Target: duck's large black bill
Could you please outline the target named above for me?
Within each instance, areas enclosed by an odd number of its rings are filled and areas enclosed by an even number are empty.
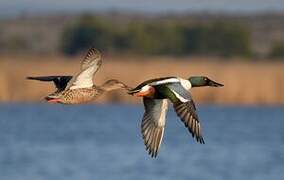
[[[132,95],[139,92],[139,90],[135,89],[129,89],[127,93],[131,95]]]
[[[129,85],[125,85],[124,83],[124,88],[129,91],[130,91],[134,88],[127,86]],[[129,95],[129,92],[128,93]]]
[[[220,87],[225,86],[223,84],[215,82],[215,81],[210,80],[208,84],[209,86],[216,87]]]

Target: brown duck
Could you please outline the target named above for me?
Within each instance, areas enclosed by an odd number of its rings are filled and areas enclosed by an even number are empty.
[[[117,80],[113,79],[107,81],[100,86],[95,85],[93,82],[93,77],[100,67],[102,63],[101,56],[100,52],[92,47],[88,52],[84,59],[81,63],[81,71],[77,75],[73,76],[45,76],[31,77],[27,77],[27,79],[43,81],[53,81],[57,90],[44,98],[51,103],[74,104],[83,103],[88,102],[92,100],[96,97],[106,92],[118,89],[129,89],[129,87],[123,83]]]

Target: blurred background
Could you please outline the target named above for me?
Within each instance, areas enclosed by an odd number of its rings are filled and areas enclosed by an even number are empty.
[[[102,1],[88,0],[77,1],[73,0],[0,0],[0,165],[0,179],[118,179],[174,179],[243,179],[280,179],[284,177],[284,129],[284,118],[284,0],[177,0],[173,1],[167,0],[106,0]],[[151,159],[145,150],[140,133],[140,120],[144,111],[139,98],[130,97],[124,91],[116,91],[95,99],[94,104],[75,106],[49,105],[42,103],[42,98],[54,90],[53,84],[25,80],[26,76],[55,75],[72,75],[78,72],[81,61],[90,47],[96,47],[103,55],[103,65],[94,79],[97,84],[101,84],[106,80],[112,78],[118,79],[133,87],[147,79],[166,76],[178,76],[186,78],[193,75],[205,75],[218,82],[225,84],[224,88],[193,88],[192,93],[197,105],[203,127],[206,144],[200,145],[194,142],[171,108],[168,117],[168,123],[160,153],[157,159]]]

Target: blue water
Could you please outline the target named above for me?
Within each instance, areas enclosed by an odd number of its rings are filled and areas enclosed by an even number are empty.
[[[146,153],[140,133],[140,122],[143,111],[142,106],[112,105],[95,105],[73,106],[37,104],[1,104],[0,109],[0,180],[80,180],[98,179],[111,180],[115,179],[128,180],[160,179],[165,180],[179,179],[210,180],[275,180],[284,179],[284,107],[240,107],[202,106],[198,107],[206,144],[202,145],[195,143],[181,122],[176,116],[173,110],[169,110],[167,125],[163,142],[157,158],[153,159]]]

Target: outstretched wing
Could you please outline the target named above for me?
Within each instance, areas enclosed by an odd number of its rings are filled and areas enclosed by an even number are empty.
[[[160,93],[169,98],[173,104],[176,113],[184,123],[184,124],[192,135],[199,143],[203,144],[205,143],[201,132],[201,127],[194,102],[189,92],[185,89],[184,89],[180,83],[172,83],[174,84],[169,84],[158,88]]]
[[[97,71],[101,65],[102,64],[101,55],[99,51],[93,48],[91,49],[90,49],[81,64],[81,71],[74,77],[72,79],[68,84],[67,88],[74,89],[81,88],[85,88],[92,87],[93,85],[93,76]]]
[[[155,99],[143,98],[143,101],[145,110],[141,126],[141,130],[146,148],[151,156],[152,157],[156,157],[157,155],[162,141],[166,119],[166,115],[168,107],[168,103],[166,99],[163,100],[159,99]]]
[[[47,82],[53,81],[53,82],[58,90],[60,90],[60,91],[65,89],[68,83],[72,78],[72,76],[38,76],[34,77],[27,77],[27,79],[34,80],[45,81],[49,81]]]

